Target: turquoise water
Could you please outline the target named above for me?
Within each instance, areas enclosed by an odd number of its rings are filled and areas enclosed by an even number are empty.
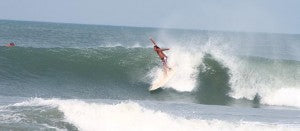
[[[197,130],[201,129],[220,130],[299,130],[300,115],[300,53],[300,35],[292,34],[280,34],[229,32],[186,30],[90,25],[30,22],[0,20],[0,41],[3,45],[10,42],[15,42],[17,46],[12,48],[0,46],[0,121],[0,128],[4,130],[39,130],[43,129],[64,130]],[[160,46],[172,48],[167,53],[170,65],[176,70],[175,76],[162,88],[149,93],[148,89],[161,71],[161,64],[152,47],[148,37],[153,37]],[[170,128],[169,124],[176,125]],[[148,123],[154,123],[150,127]]]

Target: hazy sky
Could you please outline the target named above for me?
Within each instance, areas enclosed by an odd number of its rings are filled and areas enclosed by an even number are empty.
[[[63,22],[72,23],[115,25],[137,26],[148,27],[161,27],[182,28],[195,29],[218,30],[243,31],[287,33],[295,33],[300,34],[300,0],[0,0],[0,19],[24,20],[35,21]]]

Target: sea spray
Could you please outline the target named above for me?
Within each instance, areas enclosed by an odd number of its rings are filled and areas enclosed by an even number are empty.
[[[216,41],[209,41],[208,44],[204,45],[205,52],[212,55],[217,61],[221,62],[224,66],[228,68],[230,72],[230,83],[232,91],[229,95],[234,98],[239,99],[245,98],[251,100],[253,100],[258,94],[261,98],[261,102],[265,104],[272,105],[280,105],[300,107],[298,103],[300,103],[300,98],[298,94],[300,87],[300,82],[296,79],[300,78],[300,72],[299,63],[297,62],[281,60],[274,60],[263,58],[257,58],[240,56],[240,57],[234,55],[229,53],[234,52],[233,48],[228,48],[225,43],[221,45]],[[291,97],[287,97],[289,93]]]

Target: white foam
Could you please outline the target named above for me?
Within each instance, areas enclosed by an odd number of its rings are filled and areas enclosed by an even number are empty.
[[[15,104],[15,106],[51,106],[58,107],[59,110],[63,112],[65,117],[66,121],[73,123],[76,127],[83,131],[116,130],[147,131],[163,131],[167,130],[178,131],[193,130],[228,131],[235,131],[266,130],[264,131],[273,130],[285,131],[288,130],[296,130],[295,127],[289,127],[281,125],[272,125],[264,124],[256,122],[239,122],[233,123],[220,120],[201,120],[201,118],[197,119],[188,119],[180,117],[173,116],[159,111],[155,111],[142,107],[138,104],[133,102],[127,102],[114,105],[94,103],[87,103],[83,101],[77,100],[65,100],[53,99],[47,100],[37,98],[26,102]]]
[[[218,40],[211,39],[203,48],[203,51],[209,53],[226,67],[229,68],[230,74],[230,82],[232,91],[229,95],[234,98],[238,99],[245,98],[251,100],[253,100],[256,94],[260,95],[262,104],[286,106],[300,107],[300,90],[299,81],[295,80],[295,78],[292,78],[290,74],[295,74],[294,69],[290,69],[292,70],[282,68],[282,64],[276,62],[264,65],[257,65],[261,63],[252,64],[245,61],[234,56],[229,52],[234,52],[224,44],[220,45]]]
[[[272,105],[289,106],[299,107],[300,109],[300,89],[296,88],[279,88],[281,89],[276,89],[276,90],[266,94],[267,95],[263,97],[261,101],[263,102],[261,103]]]

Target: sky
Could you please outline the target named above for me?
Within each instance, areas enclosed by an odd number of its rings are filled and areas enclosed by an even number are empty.
[[[188,29],[213,30],[232,31],[261,32],[279,33],[300,34],[300,0],[0,0],[0,19],[35,21],[74,23],[87,24],[128,26],[147,27],[179,28]]]

